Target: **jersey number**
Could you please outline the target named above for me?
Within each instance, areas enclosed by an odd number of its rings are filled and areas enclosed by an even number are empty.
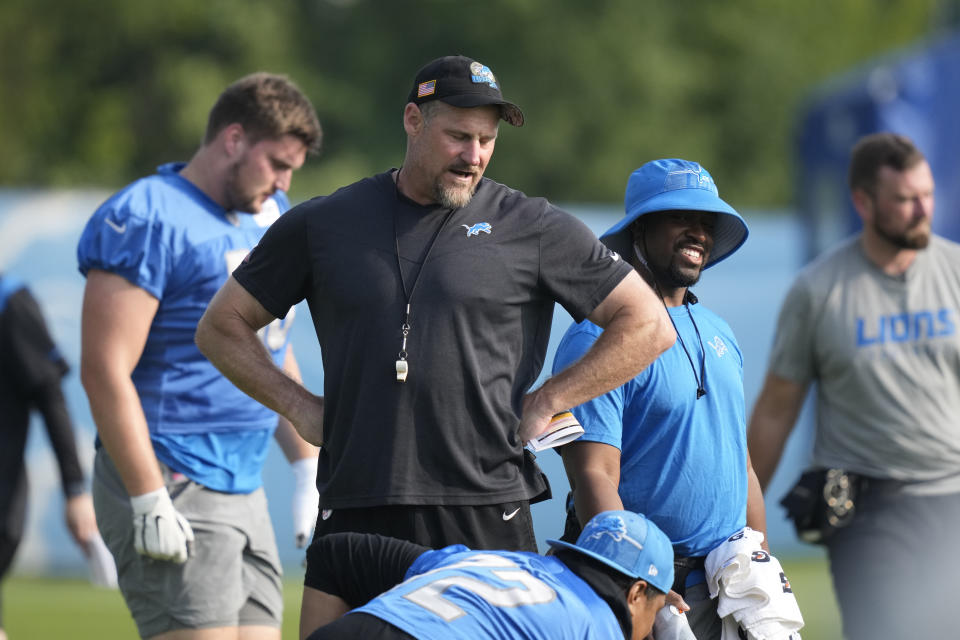
[[[436,569],[435,571],[444,571],[464,567],[479,568],[489,568],[492,575],[503,581],[521,583],[517,586],[500,587],[473,577],[463,576],[439,577],[425,585],[405,595],[404,598],[424,608],[448,622],[467,614],[462,608],[444,597],[444,590],[455,586],[475,594],[491,605],[499,607],[511,607],[549,603],[556,598],[555,590],[520,567],[512,561],[501,556],[485,554],[477,554],[464,561]]]

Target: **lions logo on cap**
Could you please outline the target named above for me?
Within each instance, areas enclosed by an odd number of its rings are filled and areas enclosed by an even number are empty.
[[[627,533],[627,527],[625,522],[621,516],[611,514],[598,519],[596,518],[590,522],[584,532],[587,535],[588,539],[599,540],[605,536],[609,536],[616,542],[626,541],[639,549],[643,549],[643,545],[629,536]]]
[[[717,189],[711,176],[699,166],[696,170],[692,169],[686,169],[671,171],[667,173],[664,184],[664,190],[670,190],[698,188],[717,193]]]
[[[486,66],[478,62],[474,61],[470,63],[471,81],[477,84],[486,83],[492,88],[497,89],[497,84],[496,79],[491,70]]]

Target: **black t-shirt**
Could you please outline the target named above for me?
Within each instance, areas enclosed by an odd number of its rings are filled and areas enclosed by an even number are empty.
[[[468,206],[455,210],[419,205],[400,195],[388,171],[307,202],[283,215],[233,275],[265,308],[278,317],[302,299],[307,299],[321,348],[325,375],[324,445],[319,458],[318,484],[324,508],[366,507],[387,504],[480,505],[535,498],[547,488],[545,478],[521,447],[517,434],[522,399],[541,371],[548,343],[555,300],[578,321],[590,313],[631,270],[603,246],[583,223],[541,198],[533,198],[484,178]],[[410,330],[406,346],[409,375],[405,383],[396,381],[395,364],[402,345],[402,326],[407,298],[410,293]]]
[[[60,386],[62,377],[68,370],[68,366],[51,339],[39,307],[29,290],[7,277],[0,277],[0,501],[9,494],[8,489],[22,481],[23,459],[31,410],[36,409],[42,412],[58,462],[65,493],[72,496],[84,490],[82,471],[77,458],[71,425]],[[7,506],[0,503],[0,511]]]

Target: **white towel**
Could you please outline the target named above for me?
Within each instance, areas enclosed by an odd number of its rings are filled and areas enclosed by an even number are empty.
[[[88,564],[90,582],[95,586],[114,589],[118,587],[118,578],[114,559],[98,532],[87,542],[84,550]]]
[[[708,587],[711,598],[717,597],[719,590],[719,581],[722,576],[729,582],[741,579],[750,569],[752,555],[754,551],[761,550],[764,534],[749,527],[745,527],[707,554],[705,561],[705,570]]]
[[[708,554],[704,564],[711,597],[719,596],[718,615],[724,619],[723,640],[738,640],[737,627],[742,628],[751,640],[799,640],[799,630],[803,625],[803,619],[789,583],[778,560],[762,549],[763,534],[746,527]]]

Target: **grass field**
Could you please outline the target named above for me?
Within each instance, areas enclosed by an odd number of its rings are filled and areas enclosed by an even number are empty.
[[[136,638],[136,631],[119,592],[94,588],[84,580],[21,576],[6,580],[3,589],[4,620],[10,640],[41,640],[67,638],[74,640],[106,640]],[[802,632],[803,640],[840,640],[839,619],[825,562],[819,559],[783,561],[783,566],[790,580],[805,618],[806,626]],[[291,576],[284,584],[285,615],[282,640],[296,640],[301,588],[300,580]]]

